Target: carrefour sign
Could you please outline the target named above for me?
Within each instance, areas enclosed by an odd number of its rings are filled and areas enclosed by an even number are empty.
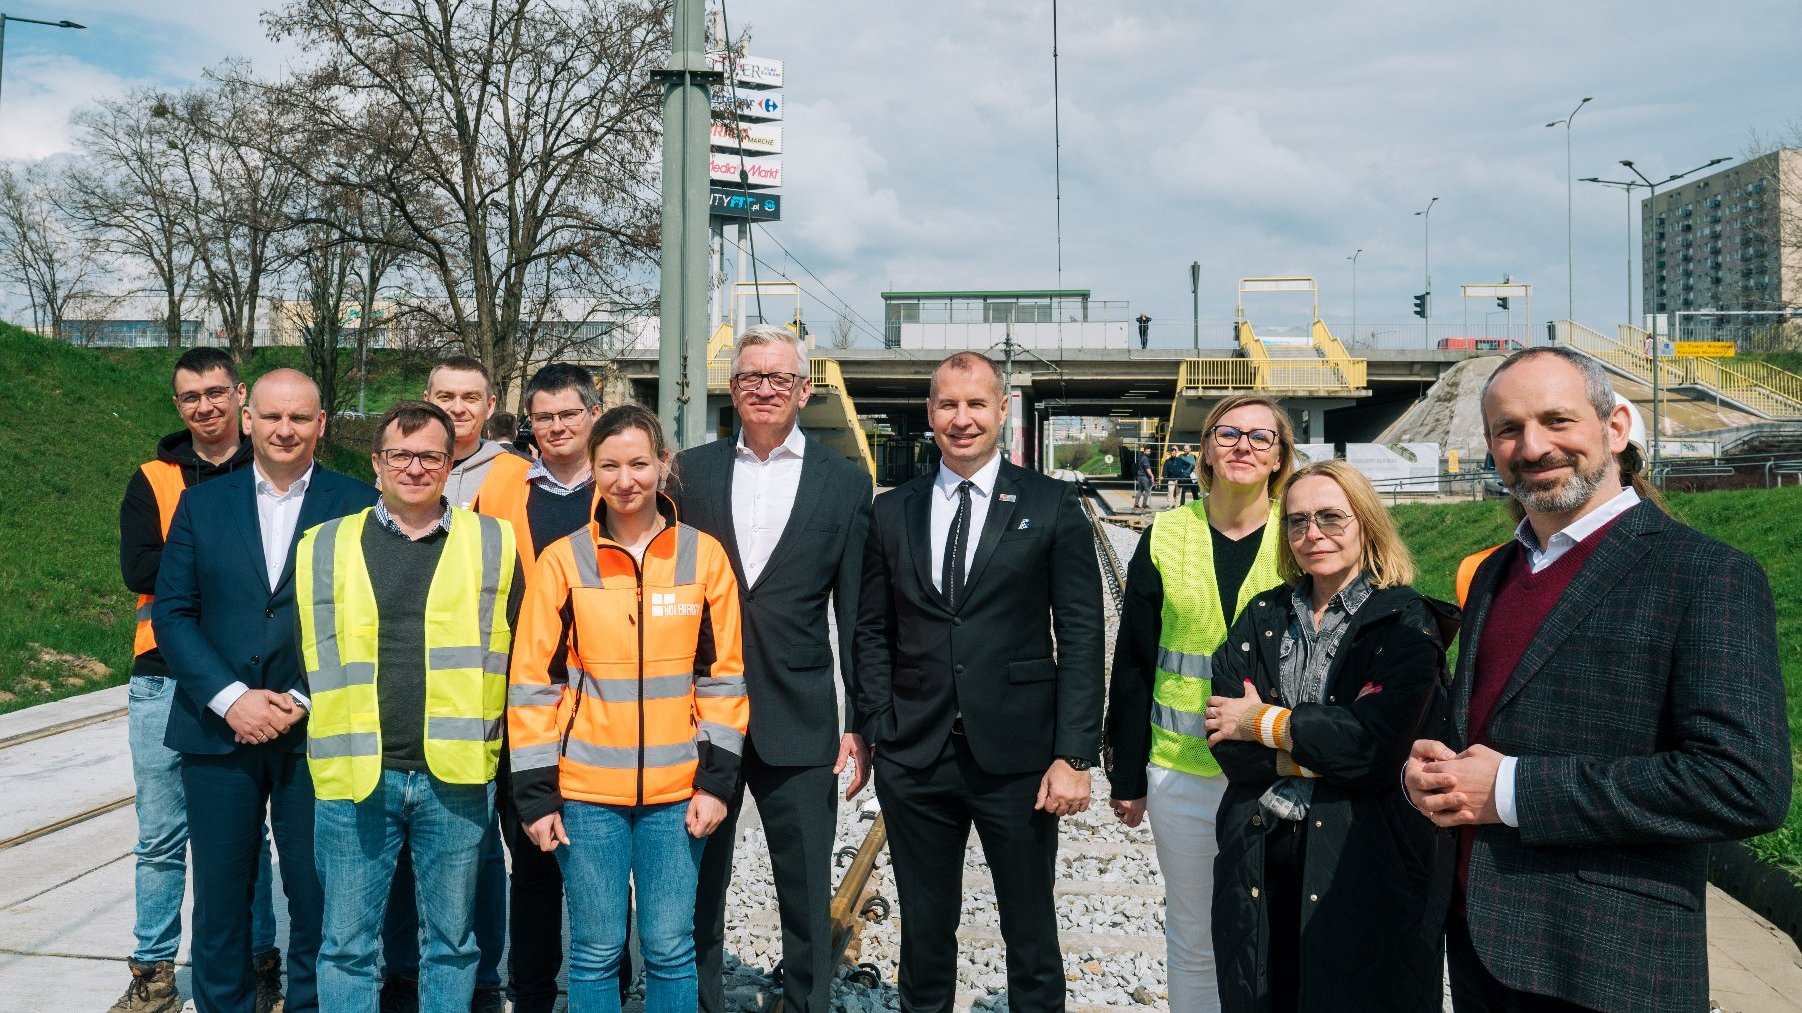
[[[779,154],[782,150],[782,128],[779,124],[745,123],[736,124],[716,119],[710,125],[710,144],[713,149],[718,150],[768,154]]]
[[[781,197],[775,194],[756,192],[748,193],[716,186],[710,189],[710,212],[713,218],[726,218],[765,222],[781,220]]]
[[[783,87],[783,62],[779,60],[741,56],[732,61],[734,83],[742,87],[769,89],[779,89]],[[728,62],[726,55],[722,53],[709,53],[707,59],[714,70],[726,71]]]
[[[710,176],[712,180],[739,185],[741,165],[747,177],[746,184],[753,188],[773,188],[782,186],[782,163],[780,158],[742,157],[732,154],[716,152],[710,155]]]
[[[753,91],[735,93],[728,89],[714,88],[710,96],[713,113],[716,119],[730,120],[735,117],[741,120],[778,121],[783,119],[782,96],[776,93]]]

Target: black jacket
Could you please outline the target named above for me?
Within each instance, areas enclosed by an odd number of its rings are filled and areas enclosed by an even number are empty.
[[[1294,705],[1291,721],[1295,763],[1319,773],[1307,818],[1301,924],[1301,1011],[1438,1011],[1441,1007],[1441,952],[1437,935],[1423,930],[1435,849],[1456,844],[1413,810],[1400,787],[1400,772],[1414,740],[1441,727],[1446,711],[1444,647],[1450,628],[1412,587],[1377,589],[1354,614],[1328,670],[1326,703]],[[1236,741],[1212,747],[1229,781],[1217,820],[1219,852],[1214,871],[1213,930],[1223,1010],[1247,1013],[1268,1009],[1270,971],[1265,940],[1264,838],[1267,829],[1258,798],[1276,780],[1275,751],[1260,744]],[[1290,618],[1290,589],[1283,586],[1255,595],[1214,657],[1213,688],[1221,696],[1241,696],[1247,678],[1266,702],[1277,702],[1281,643]]]
[[[879,753],[903,767],[924,768],[939,758],[956,717],[961,712],[973,758],[988,774],[1043,772],[1058,755],[1097,759],[1101,736],[1103,693],[1103,626],[1100,577],[1091,528],[1082,511],[1076,486],[1002,462],[976,546],[962,604],[950,610],[931,581],[930,517],[935,475],[919,477],[876,499],[865,552],[856,639],[859,699],[866,735]]]
[[[844,687],[843,729],[857,732],[854,716],[855,688],[852,631],[855,627],[864,542],[869,522],[872,485],[868,474],[808,435],[794,507],[776,546],[754,586],[746,581],[732,514],[732,492],[736,439],[721,439],[680,453],[669,492],[684,522],[714,537],[725,548],[739,583],[746,685],[750,706],[750,738],[763,762],[779,766],[818,766],[834,763],[838,754],[841,717],[833,684],[833,656],[828,640],[828,605],[841,632],[838,666]]]
[[[154,594],[164,543],[160,514],[153,490],[141,469],[133,469],[120,508],[120,565],[123,581],[128,590],[138,594]],[[161,438],[157,447],[157,460],[175,464],[180,467],[185,486],[191,487],[251,466],[252,446],[248,436],[241,436],[237,451],[232,458],[218,465],[203,460],[194,452],[192,434],[186,428]],[[133,660],[132,675],[167,676],[170,672],[159,649],[153,649]]]

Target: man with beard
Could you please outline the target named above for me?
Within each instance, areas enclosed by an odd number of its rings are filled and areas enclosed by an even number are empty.
[[[1426,923],[1444,922],[1454,1006],[1459,1011],[1704,1009],[1709,994],[1704,911],[1708,844],[1764,833],[1782,823],[1790,797],[1791,767],[1771,591],[1756,561],[1669,518],[1623,483],[1617,457],[1628,447],[1630,411],[1615,403],[1606,374],[1595,360],[1564,347],[1543,347],[1512,354],[1487,381],[1481,402],[1487,442],[1499,475],[1526,512],[1515,539],[1484,561],[1472,580],[1450,716],[1438,739],[1417,741],[1403,775],[1410,801],[1437,825],[1457,832],[1440,854]]]

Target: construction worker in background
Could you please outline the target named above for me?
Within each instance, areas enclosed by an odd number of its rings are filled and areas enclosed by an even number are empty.
[[[377,1013],[379,997],[376,963],[386,905],[402,851],[413,852],[408,866],[411,937],[398,940],[411,954],[419,1004],[430,1011],[502,1009],[498,977],[499,937],[487,953],[479,921],[504,916],[502,896],[482,896],[505,885],[504,870],[488,868],[498,855],[493,784],[502,748],[507,660],[524,581],[509,524],[453,507],[443,494],[456,446],[452,418],[433,404],[409,401],[393,405],[378,423],[371,462],[383,495],[375,507],[311,528],[298,543],[295,568],[302,656],[312,701],[307,748],[315,796],[315,848],[325,906],[318,972],[320,1008],[337,1013]],[[495,978],[478,980],[478,961]]]
[[[181,909],[186,888],[188,829],[180,769],[181,755],[163,744],[175,685],[155,639],[149,616],[164,544],[180,496],[186,488],[250,466],[252,447],[242,435],[240,418],[245,392],[234,360],[220,348],[203,347],[186,350],[173,369],[173,401],[185,428],[159,440],[156,457],[132,473],[120,510],[120,566],[125,585],[139,595],[128,705],[128,732],[133,768],[138,835],[135,847],[135,947],[129,962],[132,981],[111,1013],[173,1013],[181,1008],[173,971],[181,937]],[[267,1013],[282,1001],[279,952],[270,889],[271,869],[266,841],[260,850],[253,908],[252,945],[256,970],[256,1010]]]

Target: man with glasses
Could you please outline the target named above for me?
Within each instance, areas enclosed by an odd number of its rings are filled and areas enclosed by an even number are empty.
[[[517,482],[485,481],[471,508],[477,513],[509,521],[528,580],[539,552],[554,541],[586,525],[594,514],[596,496],[587,441],[601,410],[600,393],[586,368],[555,362],[540,369],[527,384],[522,403],[541,453]],[[505,766],[500,773],[499,803],[502,833],[512,858],[509,905],[509,985],[515,1013],[549,1013],[558,997],[557,978],[563,962],[562,920],[563,892],[561,873],[553,854],[535,847],[526,836],[513,805]],[[630,975],[621,975],[622,990],[630,984]]]
[[[700,1009],[712,1013],[726,1009],[721,973],[726,897],[730,887],[737,822],[748,785],[768,839],[782,931],[784,1008],[797,1013],[829,1011],[834,959],[829,915],[839,776],[849,766],[855,770],[843,797],[855,796],[869,778],[869,752],[853,719],[853,657],[850,649],[872,493],[871,476],[801,430],[797,418],[810,397],[809,365],[802,340],[785,328],[759,324],[741,334],[733,356],[731,393],[741,426],[737,440],[719,440],[680,454],[674,494],[682,521],[716,537],[726,548],[739,583],[751,725],[743,747],[742,777],[723,825],[707,840],[696,899],[695,938]],[[828,631],[833,616],[841,639],[837,671],[845,689],[840,696]]]
[[[301,649],[311,694],[308,748],[315,796],[315,841],[325,908],[319,959],[319,1002],[325,1010],[369,1010],[377,1006],[376,958],[385,910],[403,846],[412,852],[409,867],[425,944],[416,971],[422,1006],[434,1010],[470,1008],[478,979],[478,889],[494,818],[494,786],[501,751],[508,653],[525,579],[508,523],[452,507],[444,495],[453,460],[455,431],[451,416],[432,404],[401,401],[379,421],[371,461],[382,492],[375,507],[311,528],[298,543],[296,573]]]
[[[173,370],[173,401],[185,427],[158,442],[156,458],[132,472],[120,510],[120,565],[126,587],[139,595],[128,705],[128,734],[132,758],[138,828],[135,856],[136,946],[129,962],[132,981],[111,1013],[173,1013],[182,1004],[174,982],[174,963],[181,936],[181,907],[186,886],[188,829],[180,771],[180,754],[163,744],[175,687],[155,637],[149,616],[169,522],[185,489],[250,466],[252,444],[241,436],[241,413],[244,391],[235,362],[221,349],[204,347],[185,351]],[[252,946],[257,980],[257,1012],[267,1013],[281,1002],[280,959],[270,889],[270,865],[266,844],[260,851],[253,908]]]

